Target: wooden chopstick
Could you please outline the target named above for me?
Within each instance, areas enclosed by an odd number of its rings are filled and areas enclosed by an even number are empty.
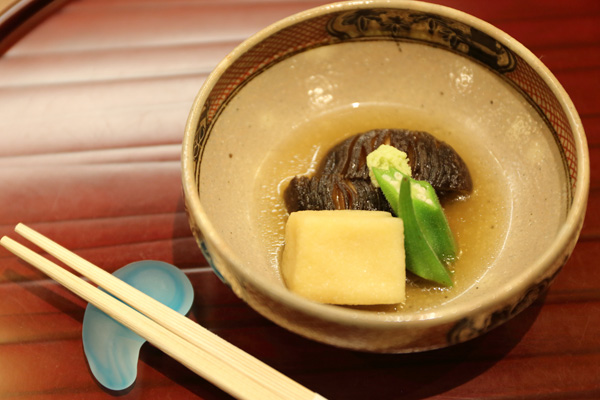
[[[130,307],[105,293],[54,263],[6,236],[0,239],[0,243],[9,250],[76,294],[97,307],[196,373],[235,397],[242,399],[297,399],[315,400],[324,398],[270,367],[182,315],[136,289],[23,224],[18,224],[14,231],[20,234],[124,302]]]

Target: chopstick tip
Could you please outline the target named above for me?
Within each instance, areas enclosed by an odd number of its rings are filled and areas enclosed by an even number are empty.
[[[6,248],[8,248],[8,247],[13,240],[10,237],[6,236],[2,236],[2,238],[0,238],[0,244]]]
[[[25,228],[27,228],[27,226],[21,222],[19,222],[15,227],[15,229],[14,227],[15,232],[19,233],[19,231]]]

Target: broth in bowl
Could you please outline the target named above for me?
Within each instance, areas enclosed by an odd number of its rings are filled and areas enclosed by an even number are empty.
[[[402,312],[425,311],[451,301],[468,290],[477,290],[477,284],[497,258],[507,237],[511,211],[511,199],[506,179],[498,163],[485,151],[467,151],[468,146],[461,146],[464,151],[460,154],[470,168],[474,189],[471,194],[446,199],[442,202],[446,216],[457,241],[459,252],[457,260],[450,265],[454,285],[450,288],[428,282],[409,273],[407,281],[406,301],[402,304],[393,305],[365,306],[361,308],[375,311]],[[376,106],[365,106],[337,112],[332,115],[324,115],[320,121],[314,121],[299,129],[291,138],[269,154],[257,175],[253,213],[258,227],[263,232],[264,246],[270,255],[270,263],[275,270],[279,270],[284,243],[285,223],[288,215],[283,199],[283,191],[293,176],[300,174],[310,175],[326,151],[340,140],[352,134],[352,129],[371,126],[413,126],[431,133],[437,138],[449,143],[448,137],[455,136],[446,128],[436,131],[435,125],[425,119],[405,116],[396,107]]]

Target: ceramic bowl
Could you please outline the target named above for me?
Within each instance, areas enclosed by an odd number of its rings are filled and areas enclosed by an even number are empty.
[[[574,106],[562,87],[540,60],[510,36],[487,23],[459,11],[428,3],[378,0],[335,3],[296,14],[269,26],[240,45],[217,66],[198,93],[186,126],[182,157],[184,196],[192,230],[208,262],[237,295],[265,317],[302,336],[340,347],[371,352],[412,352],[448,346],[474,338],[507,321],[533,302],[553,281],[575,246],[584,218],[589,184],[589,159],[584,131]],[[314,303],[287,290],[278,269],[286,213],[281,192],[291,176],[310,172],[328,147],[350,135],[382,126],[426,130],[452,145],[465,159],[473,177],[474,191],[450,217],[467,268],[456,266],[454,289],[412,288],[405,305],[391,307],[344,307]]]

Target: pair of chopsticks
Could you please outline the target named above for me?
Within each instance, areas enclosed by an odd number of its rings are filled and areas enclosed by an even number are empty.
[[[17,256],[26,261],[71,291],[98,308],[188,368],[236,398],[264,400],[272,399],[325,400],[322,396],[308,389],[248,354],[184,316],[138,290],[23,224],[17,224],[15,231],[76,271],[122,301],[120,301],[75,275],[10,238],[5,236],[0,239],[0,244]]]

